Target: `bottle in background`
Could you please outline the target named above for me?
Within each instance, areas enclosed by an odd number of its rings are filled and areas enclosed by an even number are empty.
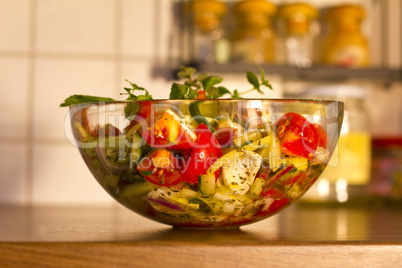
[[[272,28],[271,18],[276,13],[276,6],[265,0],[245,0],[234,3],[233,12],[236,18],[237,25],[231,38],[232,44],[232,59],[236,62],[253,63],[260,64],[274,61],[275,34]]]
[[[185,12],[187,12],[189,8],[192,12],[194,27],[194,57],[196,62],[207,63],[226,63],[228,60],[230,55],[229,48],[230,46],[225,34],[222,21],[222,17],[227,13],[227,7],[223,2],[215,0],[195,0],[185,6]]]
[[[323,63],[325,64],[346,67],[364,67],[368,65],[368,43],[366,38],[361,32],[361,24],[365,16],[365,11],[361,6],[355,5],[342,5],[328,9],[325,15],[325,21],[328,23],[329,31],[323,42],[322,48],[323,52]]]
[[[291,4],[285,4],[280,8],[279,15],[279,24],[280,40],[279,44],[280,54],[279,62],[304,68],[307,68],[311,66],[314,59],[315,43],[315,39],[311,30],[311,25],[318,16],[318,11],[310,5],[303,3],[293,3]]]

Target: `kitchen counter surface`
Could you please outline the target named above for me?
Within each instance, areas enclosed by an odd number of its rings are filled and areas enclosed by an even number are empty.
[[[396,267],[402,264],[402,209],[328,208],[295,205],[281,213],[268,219],[233,230],[176,229],[148,220],[120,206],[104,207],[20,207],[0,206],[0,267],[31,267],[36,265],[44,267],[238,267]]]

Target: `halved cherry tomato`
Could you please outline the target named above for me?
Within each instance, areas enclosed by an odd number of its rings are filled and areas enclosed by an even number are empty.
[[[161,118],[152,126],[147,129],[142,135],[145,141],[152,147],[160,148],[179,149],[190,149],[194,145],[194,141],[196,136],[185,124],[179,117],[169,110],[163,114]]]
[[[328,141],[327,135],[324,129],[319,125],[315,123],[313,125],[317,132],[319,139],[318,146],[321,147],[326,148],[327,146],[327,139]]]
[[[200,124],[197,128],[195,132],[197,136],[194,146],[188,159],[184,159],[184,168],[182,172],[182,176],[183,180],[191,184],[197,184],[199,175],[205,174],[206,170],[220,157],[223,155],[220,148],[218,142],[208,127],[204,124]],[[219,176],[219,172],[215,175]]]
[[[222,148],[228,147],[233,145],[234,137],[238,134],[236,134],[238,130],[230,127],[225,127],[227,128],[222,128],[215,131],[214,135],[220,146]]]
[[[137,169],[145,179],[152,183],[162,186],[169,186],[178,184],[182,181],[178,166],[178,160],[173,156],[171,152],[165,149],[157,149],[157,150],[148,155],[141,160],[138,165]]]
[[[275,123],[274,128],[279,141],[280,141],[281,149],[284,154],[292,156],[302,156],[307,158],[312,159],[317,148],[319,141],[319,137],[316,128],[305,118],[297,113],[289,112],[284,115]]]

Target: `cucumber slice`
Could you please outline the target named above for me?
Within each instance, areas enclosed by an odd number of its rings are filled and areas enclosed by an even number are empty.
[[[144,140],[143,140],[141,135],[137,132],[136,132],[131,135],[131,141],[130,160],[130,164],[137,163],[138,161],[141,157],[143,152]]]
[[[123,188],[119,196],[123,198],[129,198],[133,196],[143,195],[157,188],[157,185],[151,183],[147,181],[144,181],[146,182],[137,183],[129,185]]]
[[[220,106],[219,102],[215,101],[202,101],[204,102],[199,102],[198,105],[199,110],[203,116],[204,115],[206,117],[211,117],[213,118],[219,116]]]
[[[257,130],[252,132],[251,132],[234,139],[234,143],[236,147],[240,147],[248,143],[254,142],[263,138],[263,134],[261,130]]]
[[[200,175],[199,178],[199,189],[202,195],[205,196],[211,196],[215,194],[216,187],[216,183],[215,176],[213,175]]]
[[[205,116],[201,114],[201,113],[198,106],[200,102],[201,101],[197,101],[192,103],[189,105],[189,110],[190,114],[197,123],[200,124],[202,123],[206,125],[211,131],[213,133],[215,132],[214,128],[212,126]]]

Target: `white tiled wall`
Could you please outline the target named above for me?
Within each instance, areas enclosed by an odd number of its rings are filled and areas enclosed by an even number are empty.
[[[173,23],[175,19],[171,5],[174,0],[0,0],[0,199],[0,203],[35,204],[113,204],[112,200],[95,181],[82,160],[76,148],[66,140],[65,126],[66,108],[59,108],[59,104],[68,96],[76,93],[120,98],[119,94],[127,79],[149,89],[154,98],[168,98],[171,82],[152,76],[152,68],[157,64],[164,64],[176,59],[179,54]],[[280,88],[280,82],[272,82]],[[232,82],[236,84],[234,76]]]
[[[163,64],[170,55],[169,45],[174,15],[166,11],[171,7],[171,0],[0,0],[0,203],[37,204],[112,204],[112,200],[95,181],[79,155],[78,150],[66,140],[65,119],[68,109],[59,107],[60,103],[71,94],[82,94],[107,96],[118,98],[127,78],[149,89],[155,98],[167,98],[169,93],[170,82],[152,76],[152,67],[155,60]]]

